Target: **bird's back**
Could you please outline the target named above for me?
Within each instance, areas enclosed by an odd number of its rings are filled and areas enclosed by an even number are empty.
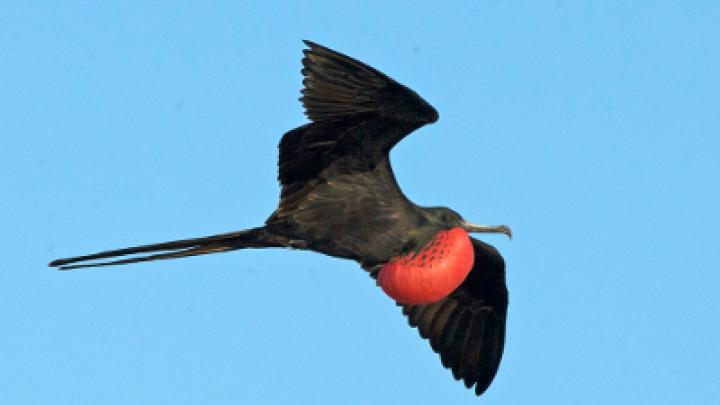
[[[322,142],[325,136],[331,138],[342,131],[342,126],[313,123],[286,133],[281,144],[281,176],[286,165],[300,165],[306,168],[298,178],[286,177],[282,188],[280,204],[268,220],[267,225],[276,231],[292,237],[312,242],[308,247],[330,255],[357,260],[361,258],[375,262],[384,262],[401,250],[413,236],[407,229],[416,229],[422,219],[415,204],[408,200],[399,187],[393,174],[388,155],[378,160],[367,158],[362,152],[334,150],[332,142]],[[297,142],[303,143],[310,153],[302,154],[294,159],[283,160],[283,149]],[[380,133],[377,121],[369,121],[364,128],[362,124],[352,129],[357,133],[368,132],[370,137]],[[312,139],[320,139],[313,147]],[[284,140],[292,138],[292,143]],[[388,131],[396,130],[389,126]]]

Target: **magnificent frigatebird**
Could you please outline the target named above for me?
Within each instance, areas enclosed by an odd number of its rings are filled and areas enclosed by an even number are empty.
[[[468,236],[468,232],[486,232],[512,234],[507,226],[486,226],[469,223],[453,210],[443,207],[421,207],[409,200],[399,188],[389,162],[389,152],[396,143],[415,130],[438,119],[437,111],[413,91],[364,63],[309,41],[305,41],[302,102],[310,122],[284,134],[279,146],[279,179],[281,190],[279,206],[261,227],[205,237],[139,246],[56,260],[49,265],[65,270],[84,267],[105,266],[184,257],[249,248],[280,247],[311,250],[331,256],[355,260],[375,278],[384,291],[401,306],[410,323],[440,356],[443,366],[452,370],[453,376],[480,395],[486,390],[496,374],[503,351],[508,300],[504,260],[494,247]],[[101,262],[96,260],[152,252],[148,255]]]

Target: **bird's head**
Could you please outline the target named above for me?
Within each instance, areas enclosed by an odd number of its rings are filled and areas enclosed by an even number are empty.
[[[504,225],[492,226],[475,224],[465,220],[455,211],[446,207],[432,207],[424,209],[428,222],[443,229],[452,229],[450,228],[460,227],[464,229],[469,233],[503,233],[512,239],[512,231],[508,226]]]

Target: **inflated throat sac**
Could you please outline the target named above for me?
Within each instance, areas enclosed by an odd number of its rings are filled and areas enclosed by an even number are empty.
[[[391,260],[383,265],[378,275],[378,283],[386,294],[401,304],[427,304],[435,302],[447,296],[463,282],[472,268],[474,259],[474,249],[467,233],[463,228],[458,227],[448,230],[443,230],[438,232],[435,237],[418,251]]]

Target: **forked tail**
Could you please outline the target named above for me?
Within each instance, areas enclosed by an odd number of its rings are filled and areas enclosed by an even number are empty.
[[[246,248],[280,247],[287,246],[283,242],[283,238],[272,234],[262,227],[235,232],[214,235],[205,237],[173,241],[106,251],[87,255],[67,258],[57,259],[49,263],[49,267],[57,267],[61,270],[68,270],[80,268],[120,265],[156,260],[180,258],[206,254],[223,252]],[[152,252],[163,252],[153,254],[109,261],[91,262],[98,260],[133,255]]]

